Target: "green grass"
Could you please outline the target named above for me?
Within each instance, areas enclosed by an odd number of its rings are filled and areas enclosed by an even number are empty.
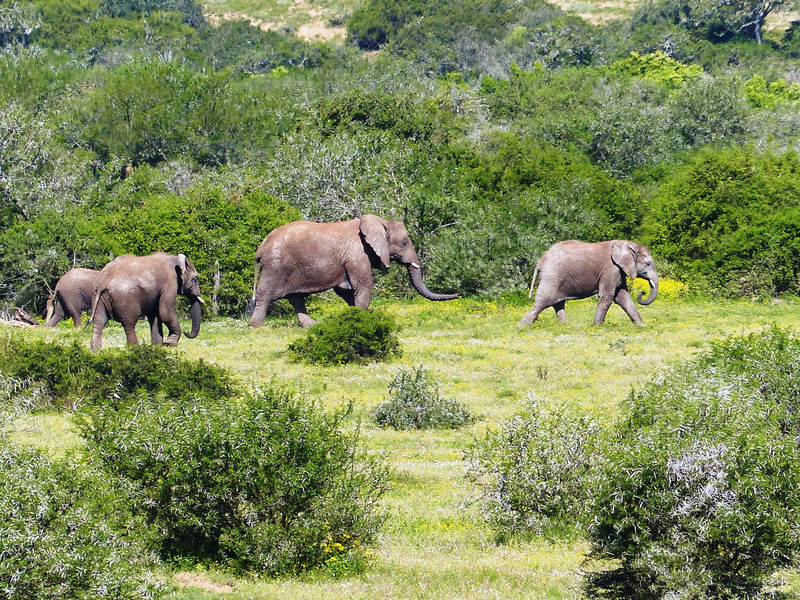
[[[446,303],[384,301],[373,304],[397,318],[404,355],[391,362],[365,366],[317,367],[291,361],[286,347],[303,334],[292,319],[269,319],[263,328],[251,331],[243,321],[227,319],[204,323],[198,339],[182,339],[177,350],[190,359],[200,358],[228,368],[248,385],[283,384],[331,409],[353,401],[352,426],[360,419],[364,444],[383,455],[393,468],[393,489],[384,500],[389,518],[366,574],[338,580],[319,573],[291,580],[236,581],[221,573],[198,573],[187,579],[192,585],[180,588],[174,598],[291,599],[429,598],[448,599],[487,597],[508,599],[580,598],[584,571],[599,567],[586,562],[587,543],[559,544],[537,541],[495,545],[492,533],[478,521],[470,502],[475,492],[464,479],[463,450],[476,438],[522,410],[527,396],[532,393],[545,402],[567,402],[604,419],[615,419],[620,401],[633,388],[641,388],[666,368],[701,351],[709,342],[736,334],[746,334],[774,324],[800,333],[800,301],[782,301],[771,303],[660,300],[640,310],[646,326],[636,328],[618,307],[611,307],[605,326],[593,327],[594,300],[567,303],[568,324],[557,324],[553,311],[546,311],[534,325],[519,330],[516,325],[528,307],[464,299]],[[479,421],[460,430],[402,432],[379,428],[370,421],[370,411],[387,397],[387,385],[400,367],[408,369],[422,365],[440,382],[443,395],[463,402]],[[76,441],[65,417],[40,416],[14,422],[16,439],[52,448],[56,454]],[[91,331],[59,326],[54,330],[30,330],[27,335],[88,344]],[[344,306],[339,300],[317,301],[310,306],[313,317],[320,318]],[[120,326],[110,323],[104,334],[104,347],[123,346],[124,336]],[[794,573],[785,574],[787,598],[800,598],[800,582]],[[141,340],[150,340],[144,322],[138,328]]]

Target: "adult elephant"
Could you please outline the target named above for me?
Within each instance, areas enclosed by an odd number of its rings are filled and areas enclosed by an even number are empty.
[[[83,268],[74,268],[63,275],[57,282],[53,293],[48,300],[45,327],[55,327],[60,321],[66,317],[72,318],[76,329],[82,326],[81,316],[83,312],[91,309],[97,278],[100,272],[99,270]]]
[[[641,277],[648,280],[651,289],[647,298],[643,299],[644,292],[640,293],[636,301],[643,305],[648,305],[656,299],[658,288],[658,277],[652,256],[645,246],[625,240],[615,240],[592,243],[571,240],[558,243],[547,250],[537,263],[531,283],[531,294],[538,275],[539,283],[533,307],[519,322],[519,326],[531,324],[546,307],[554,307],[558,322],[566,322],[565,301],[584,298],[597,294],[598,301],[593,324],[602,324],[612,303],[618,303],[635,324],[642,324],[642,320],[628,290],[627,278]]]
[[[195,338],[199,333],[202,301],[197,272],[191,261],[184,254],[174,255],[159,252],[143,257],[125,255],[119,256],[104,267],[98,277],[92,315],[93,325],[91,348],[96,350],[102,347],[102,331],[110,318],[123,324],[128,344],[139,345],[134,326],[141,317],[147,317],[150,325],[152,343],[176,346],[181,336],[181,329],[177,313],[176,303],[177,295],[182,294],[189,299],[192,328],[186,337]],[[164,339],[162,325],[166,325],[169,335]]]
[[[264,240],[256,252],[255,260],[253,300],[256,305],[249,326],[256,327],[263,325],[268,308],[276,299],[287,298],[293,306],[300,325],[305,328],[317,323],[307,313],[305,301],[308,295],[332,289],[350,305],[366,309],[369,305],[373,288],[372,268],[387,268],[392,260],[407,267],[413,287],[425,298],[436,301],[456,299],[458,294],[437,294],[429,291],[423,283],[419,261],[405,227],[399,222],[384,219],[375,215],[365,215],[360,218],[343,222],[319,223],[304,221],[293,222],[275,229]]]

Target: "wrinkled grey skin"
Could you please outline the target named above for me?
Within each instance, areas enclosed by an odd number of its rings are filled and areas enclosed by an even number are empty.
[[[373,288],[372,268],[387,268],[394,261],[406,266],[415,289],[425,298],[438,301],[456,299],[458,294],[441,295],[430,292],[424,285],[418,258],[403,224],[373,215],[365,215],[361,218],[344,222],[324,223],[297,221],[277,228],[268,235],[257,250],[255,260],[253,301],[255,306],[249,325],[257,328],[263,325],[269,305],[277,299],[287,298],[293,307],[301,327],[309,327],[317,322],[307,314],[305,300],[308,295],[332,289],[350,305],[366,309],[369,305]]]
[[[546,307],[554,307],[558,322],[566,322],[565,301],[598,295],[598,303],[593,324],[602,324],[612,303],[620,305],[634,323],[641,325],[642,320],[628,290],[626,277],[647,279],[651,287],[649,296],[643,300],[643,291],[636,300],[643,305],[648,305],[656,299],[658,288],[658,279],[652,255],[644,245],[622,240],[615,240],[593,243],[570,240],[556,244],[546,251],[537,263],[531,284],[531,293],[538,274],[539,283],[533,308],[519,321],[519,326],[531,324]]]
[[[45,327],[55,327],[63,318],[68,317],[72,319],[76,328],[82,327],[81,313],[91,309],[95,288],[95,284],[100,271],[92,269],[80,268],[74,268],[62,276],[57,283],[53,294],[48,300]]]
[[[193,339],[199,332],[202,301],[197,272],[191,261],[183,254],[175,255],[155,253],[148,256],[140,257],[125,255],[118,257],[104,267],[98,276],[92,316],[93,326],[91,349],[96,350],[102,347],[102,331],[110,318],[123,324],[128,344],[139,345],[134,326],[141,317],[147,317],[150,325],[152,343],[176,346],[181,336],[181,329],[177,313],[176,300],[178,293],[189,298],[192,329],[186,336]],[[166,325],[169,332],[168,338],[164,339],[162,325]]]

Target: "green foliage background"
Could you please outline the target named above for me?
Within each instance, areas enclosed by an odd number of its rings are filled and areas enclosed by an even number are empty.
[[[72,266],[100,267],[119,253],[184,252],[199,266],[204,290],[215,290],[217,314],[240,315],[246,304],[251,254],[271,228],[299,217],[335,221],[370,212],[402,220],[411,232],[431,285],[465,294],[492,295],[522,290],[538,257],[550,244],[569,237],[591,240],[626,236],[649,244],[664,271],[688,282],[692,291],[764,297],[798,293],[796,249],[798,110],[799,95],[787,62],[795,53],[794,29],[767,31],[765,43],[755,44],[751,30],[718,38],[700,25],[700,4],[681,8],[668,0],[641,6],[627,19],[594,25],[541,0],[484,2],[365,1],[347,16],[348,45],[307,42],[287,32],[263,31],[242,20],[210,25],[198,4],[190,1],[45,0],[2,7],[0,113],[0,299],[39,313],[56,279]],[[408,294],[405,281],[385,282],[382,291]]]

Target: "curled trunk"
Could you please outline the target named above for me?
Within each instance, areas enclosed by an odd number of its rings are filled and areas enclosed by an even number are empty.
[[[424,297],[429,300],[436,301],[441,301],[452,300],[458,298],[459,294],[439,294],[429,291],[422,280],[420,267],[410,266],[408,268],[411,282],[415,289]]]
[[[192,300],[190,308],[190,314],[192,325],[191,331],[185,334],[189,338],[195,338],[199,334],[201,318],[201,302],[199,297]]]
[[[637,298],[638,303],[642,305],[648,305],[652,303],[656,298],[658,290],[658,279],[650,279],[649,282],[651,288],[648,297],[643,299],[644,292],[640,292]]]

